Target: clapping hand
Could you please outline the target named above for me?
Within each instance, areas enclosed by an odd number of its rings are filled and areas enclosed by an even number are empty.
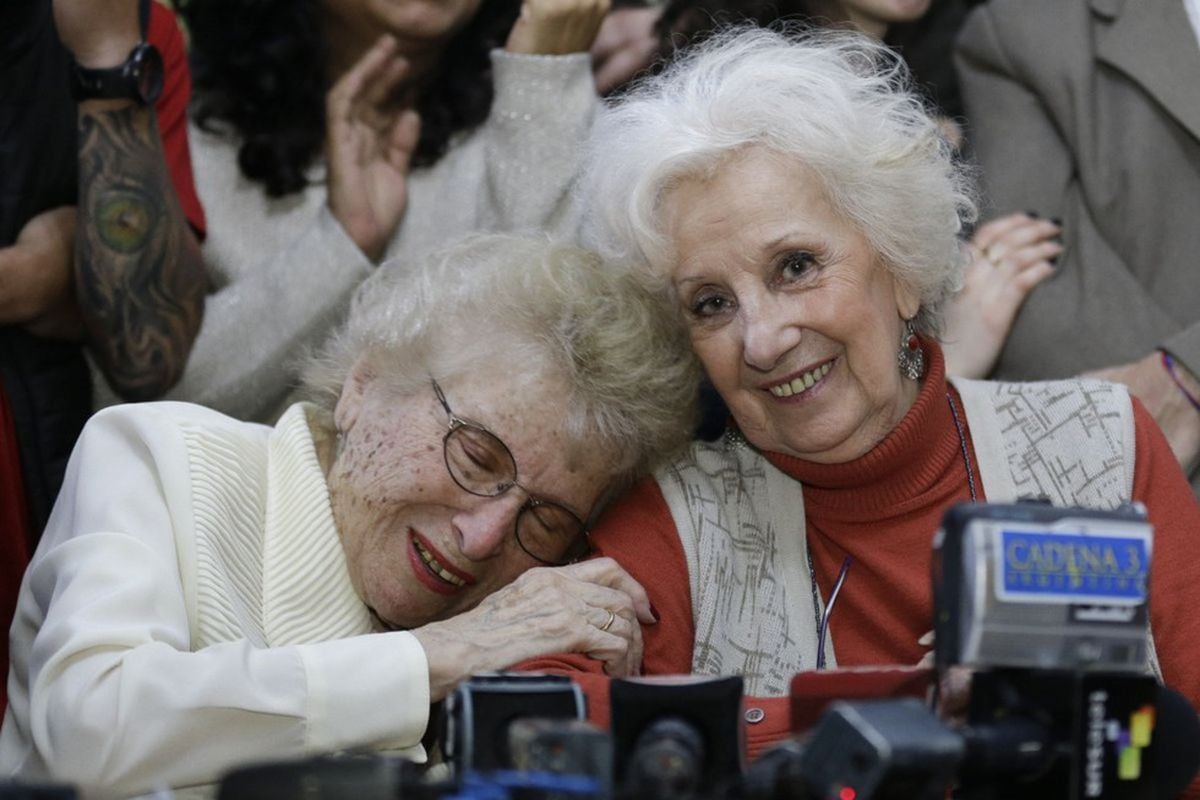
[[[606,673],[616,678],[639,673],[643,649],[640,624],[655,622],[645,590],[611,558],[601,558],[561,567],[532,568],[504,588],[484,599],[476,608],[446,620],[428,624],[412,631],[424,647],[429,663],[432,698],[437,699],[448,693],[457,683],[474,673],[503,669],[536,656],[563,653],[582,653],[602,662]]]
[[[332,87],[326,99],[327,117],[328,206],[348,235],[371,260],[376,261],[384,254],[388,243],[401,221],[408,201],[407,179],[410,162],[419,138],[420,120],[416,112],[400,103],[396,99],[409,68],[408,61],[398,54],[395,39],[385,35]]]
[[[75,301],[73,257],[76,213],[76,206],[64,206],[43,212],[29,220],[23,227],[13,245],[0,248],[0,325],[20,325],[33,335],[66,340],[82,340],[83,324]]]
[[[605,94],[623,84],[650,65],[659,48],[659,39],[656,27],[662,12],[661,8],[647,7],[617,8],[606,16],[591,48],[594,77],[598,93]]]
[[[524,0],[518,18],[511,31],[505,49],[512,53],[550,55],[560,55],[589,51],[610,8],[610,0]]]
[[[1029,292],[1054,272],[1054,261],[1063,248],[1057,238],[1061,231],[1058,223],[1022,213],[1017,213],[993,220],[979,228],[967,246],[971,258],[964,275],[964,287],[947,303],[944,348],[947,373],[968,378],[984,378],[990,372],[1004,344],[1017,313]]]

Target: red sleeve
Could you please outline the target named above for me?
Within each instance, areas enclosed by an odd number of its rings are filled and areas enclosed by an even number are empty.
[[[647,478],[636,486],[603,516],[591,535],[596,555],[612,557],[646,589],[658,623],[643,627],[644,650],[642,674],[685,674],[690,672],[693,635],[689,584],[686,564],[672,518],[655,480]],[[606,729],[609,724],[608,678],[602,672],[602,663],[581,655],[564,654],[530,660],[519,665],[518,669],[569,673],[584,689],[588,697],[589,720]]]
[[[16,433],[16,427],[2,382],[0,382],[0,484],[3,500],[0,504],[0,626],[0,630],[9,631],[17,604],[20,586],[29,558],[31,533]],[[0,663],[6,671],[9,664],[9,641],[7,636],[0,636]],[[7,702],[6,686],[0,683],[0,715]]]
[[[1200,708],[1200,613],[1200,561],[1196,558],[1200,543],[1200,506],[1163,434],[1145,407],[1135,397],[1136,459],[1133,498],[1145,504],[1154,533],[1150,586],[1151,627],[1165,683],[1188,698],[1194,707]]]
[[[191,82],[184,39],[173,12],[159,1],[150,3],[151,8],[147,38],[159,51],[163,60],[164,74],[163,91],[155,106],[155,110],[166,161],[184,215],[200,240],[204,239],[206,224],[203,209],[195,189],[187,132],[187,111],[190,99]]]
[[[591,535],[597,555],[612,557],[646,589],[658,623],[642,627],[645,647],[642,668],[644,675],[690,674],[691,670],[694,634],[689,578],[685,556],[669,509],[655,480],[648,478],[637,485],[603,517]],[[520,669],[567,673],[582,686],[588,698],[589,721],[607,729],[610,724],[608,678],[601,671],[600,663],[580,655],[562,655],[531,660],[520,665]],[[746,745],[751,758],[790,732],[789,698],[747,698],[742,705],[764,712],[750,715],[757,722],[746,725]]]

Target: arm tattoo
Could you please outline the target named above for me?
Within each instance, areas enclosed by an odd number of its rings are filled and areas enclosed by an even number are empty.
[[[178,380],[201,321],[206,287],[205,273],[196,239],[187,225],[168,173],[152,109],[132,108],[80,114],[79,199],[75,263],[76,290],[90,349],[114,389],[127,400],[147,400],[161,395]]]

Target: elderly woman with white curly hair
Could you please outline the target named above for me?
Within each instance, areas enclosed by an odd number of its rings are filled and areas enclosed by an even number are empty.
[[[694,351],[733,418],[722,440],[701,444],[639,485],[607,514],[592,538],[599,551],[615,558],[646,586],[660,623],[646,630],[644,673],[740,674],[766,716],[747,728],[752,746],[788,731],[788,683],[795,673],[821,666],[916,664],[926,649],[918,640],[932,627],[931,536],[952,503],[1043,496],[1056,504],[1110,508],[1129,500],[1144,502],[1156,531],[1151,572],[1153,640],[1164,680],[1200,703],[1200,573],[1194,556],[1200,509],[1162,436],[1145,409],[1120,386],[1092,380],[1018,385],[947,379],[938,339],[943,303],[961,280],[964,255],[956,237],[973,212],[969,185],[930,115],[907,89],[904,69],[886,49],[852,33],[795,37],[767,31],[733,31],[717,37],[660,75],[642,82],[603,111],[593,135],[588,193],[600,243],[641,262],[673,291]]]
[[[0,737],[0,770],[24,779],[73,781],[91,796],[114,796],[212,782],[233,765],[354,747],[401,750],[419,757],[430,706],[466,676],[558,650],[583,653],[612,675],[635,673],[641,658],[640,622],[654,621],[643,589],[610,559],[573,563],[588,547],[587,528],[607,500],[659,457],[684,446],[691,428],[698,371],[687,357],[685,332],[635,276],[582,251],[541,240],[484,235],[418,265],[381,271],[359,291],[348,325],[307,373],[320,402],[293,405],[274,428],[237,421],[197,405],[162,403],[114,407],[91,419],[72,457],[65,486],[22,587],[13,633],[10,703]]]

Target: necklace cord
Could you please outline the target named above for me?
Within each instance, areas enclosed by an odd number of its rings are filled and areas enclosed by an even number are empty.
[[[814,620],[817,626],[818,634],[816,669],[820,670],[826,668],[825,645],[831,616],[837,599],[844,584],[854,558],[847,554],[843,560],[828,602],[823,611],[819,611],[820,605],[814,566],[811,551],[806,550],[814,612]],[[946,396],[957,434],[966,473],[971,502],[979,502],[973,468],[970,459],[963,426],[951,394],[948,390]]]
[[[825,643],[830,619],[837,599],[842,588],[853,560],[850,555],[845,555],[840,570],[821,618],[819,625],[819,629],[816,668],[820,670],[825,668]]]
[[[965,467],[971,501],[978,503],[978,499],[974,474],[970,459],[963,426],[949,390],[947,391],[946,398],[949,405],[958,437],[963,461]]]

